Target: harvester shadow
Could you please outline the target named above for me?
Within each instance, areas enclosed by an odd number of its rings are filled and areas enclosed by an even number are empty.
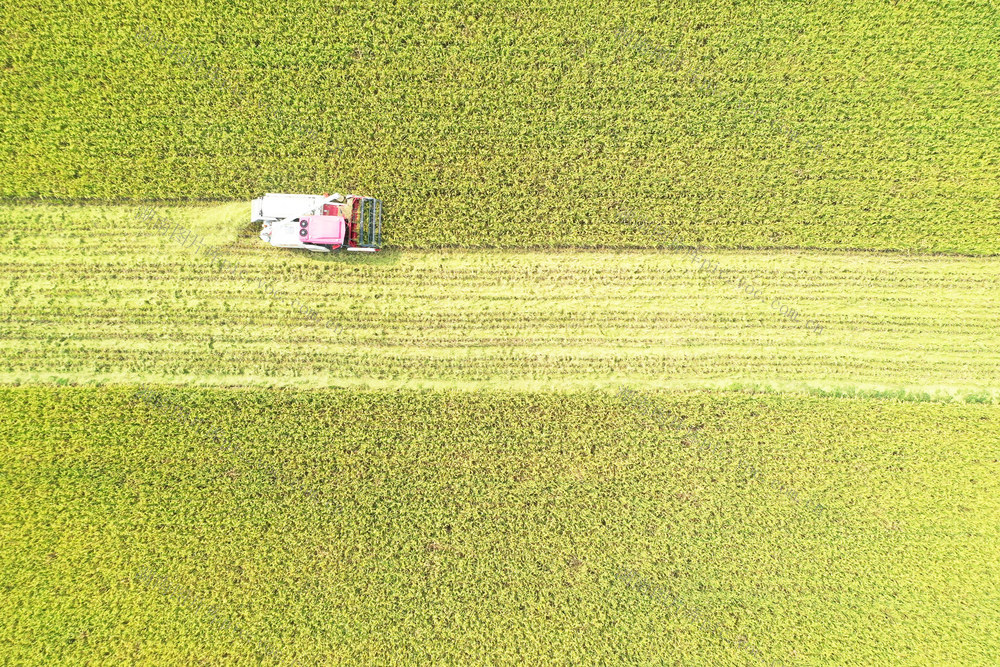
[[[361,264],[378,266],[387,265],[396,265],[400,260],[403,252],[398,249],[383,249],[377,252],[349,252],[345,250],[336,250],[329,253],[316,253],[305,250],[290,250],[293,252],[308,255],[311,260],[322,263]]]

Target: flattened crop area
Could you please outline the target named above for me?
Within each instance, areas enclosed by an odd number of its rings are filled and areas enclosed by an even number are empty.
[[[994,300],[1000,286],[1000,263],[996,259],[775,251],[693,253],[689,251],[391,251],[374,258],[306,254],[262,246],[249,229],[226,230],[200,221],[207,213],[176,210],[183,228],[200,224],[215,235],[193,248],[136,222],[128,209],[9,207],[1,214],[12,222],[1,241],[0,288],[4,290],[0,382],[154,381],[181,384],[325,386],[329,385],[556,388],[621,385],[673,388],[723,387],[752,384],[773,389],[907,391],[988,399],[1000,385],[1000,331]],[[210,244],[225,263],[211,262],[202,251]],[[44,231],[59,220],[64,229],[56,238]]]

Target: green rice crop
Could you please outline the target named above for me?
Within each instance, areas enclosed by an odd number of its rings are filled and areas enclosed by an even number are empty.
[[[1000,412],[997,407],[767,396],[638,393],[626,401],[605,393],[283,391],[149,388],[158,401],[125,389],[38,388],[0,389],[5,426],[0,432],[0,570],[6,583],[0,602],[0,643],[12,664],[156,663],[160,664],[463,663],[878,664],[889,663],[992,664],[1000,660],[996,574],[1000,504]],[[217,427],[230,435],[222,444],[210,434]],[[671,427],[679,419],[698,435]]]
[[[386,200],[385,240],[396,247],[663,247],[663,233],[622,228],[628,215],[668,227],[687,243],[712,247],[804,247],[998,254],[997,170],[1000,63],[996,49],[1000,15],[990,3],[979,2],[731,3],[677,2],[654,5],[623,0],[530,3],[484,0],[395,4],[298,2],[294,10],[258,1],[209,7],[189,0],[162,1],[141,16],[106,0],[67,8],[53,0],[8,5],[0,21],[0,198],[129,201],[209,199],[246,202],[263,192],[362,191]]]
[[[201,3],[167,0],[137,10],[126,3],[42,1],[7,5],[0,17],[0,663],[21,665],[218,664],[1000,664],[997,556],[1000,545],[1000,370],[998,193],[999,13],[987,2],[725,3],[550,2]],[[260,243],[247,204],[264,192],[365,192],[385,200],[385,251],[373,256],[287,252]]]

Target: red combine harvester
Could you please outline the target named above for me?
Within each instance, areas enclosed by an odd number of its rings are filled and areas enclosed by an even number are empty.
[[[377,252],[381,246],[382,201],[371,197],[356,195],[327,194],[319,195],[269,193],[252,201],[251,222],[262,224],[260,239],[276,247],[305,249],[315,252],[327,252],[340,249],[358,252]]]

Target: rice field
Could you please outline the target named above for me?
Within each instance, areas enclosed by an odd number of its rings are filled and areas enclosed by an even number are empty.
[[[757,2],[751,5],[684,0],[660,5],[627,0],[415,2],[411,4],[299,1],[293,10],[258,1],[211,6],[189,0],[160,0],[146,10],[125,10],[106,0],[70,6],[54,0],[12,4],[0,22],[0,200],[71,202],[248,201],[262,192],[364,191],[386,200],[386,242],[396,247],[663,247],[657,235],[623,233],[619,221],[630,215],[678,230],[687,243],[711,247],[860,249],[997,255],[1000,60],[996,47],[1000,16],[989,2]]]
[[[640,3],[629,0],[294,3],[64,3],[40,0],[0,11],[0,512],[0,663],[15,665],[993,665],[1000,664],[1000,369],[998,149],[1000,13],[988,2]],[[280,250],[259,242],[247,203],[264,192],[336,192],[371,194],[385,201],[384,250],[373,257]]]
[[[643,664],[992,664],[999,660],[996,554],[1000,543],[1000,413],[997,406],[695,392],[612,394],[606,392],[392,391],[178,388],[151,386],[93,388],[0,388],[0,476],[0,577],[0,645],[11,664],[403,664],[424,663]]]
[[[996,401],[1000,387],[1000,329],[994,301],[1000,285],[1000,262],[990,258],[790,251],[463,251],[399,251],[368,259],[280,251],[263,245],[245,225],[242,205],[176,211],[182,229],[212,228],[215,236],[174,236],[149,229],[126,208],[7,207],[0,210],[7,229],[0,266],[0,288],[6,295],[0,380],[8,384],[156,382],[183,385],[221,385],[551,389],[635,387],[673,389],[727,388],[905,396],[914,399]],[[69,230],[58,240],[41,238],[54,224]],[[209,260],[203,251],[209,245],[218,252]]]

